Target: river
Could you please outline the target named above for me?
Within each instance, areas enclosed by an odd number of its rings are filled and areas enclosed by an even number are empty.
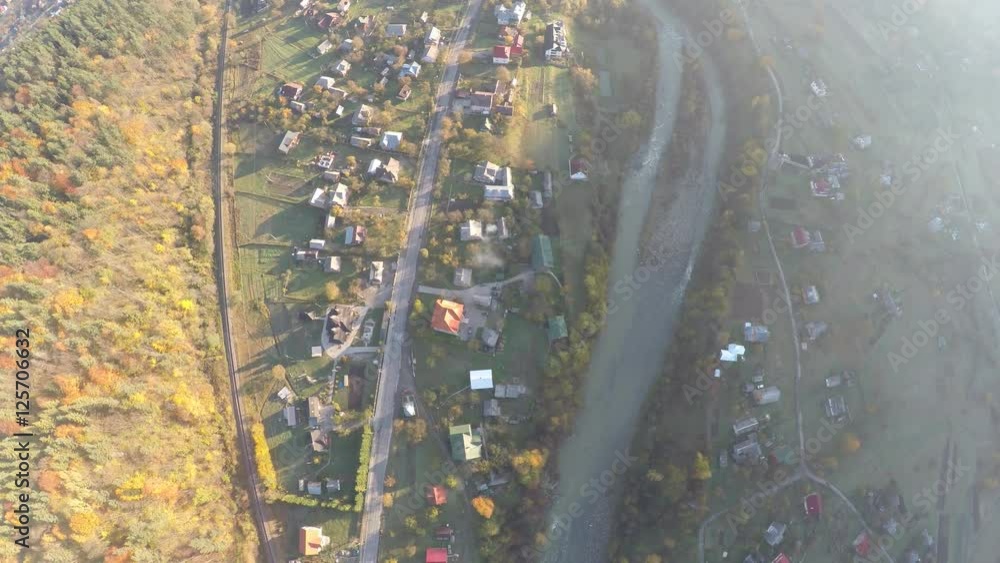
[[[640,241],[663,158],[669,146],[679,99],[682,73],[678,62],[685,28],[665,7],[652,0],[642,0],[658,22],[658,75],[654,121],[649,140],[636,157],[630,176],[625,179],[609,280],[609,315],[596,343],[584,385],[585,403],[578,416],[574,432],[560,450],[558,464],[560,475],[559,492],[549,517],[548,544],[540,559],[547,563],[602,563],[607,560],[607,543],[611,528],[611,515],[618,500],[618,489],[639,414],[652,383],[662,371],[669,342],[698,251],[713,210],[717,171],[725,139],[724,102],[716,70],[705,58],[705,80],[713,116],[699,173],[682,182],[676,197],[663,217],[657,217],[650,240]]]

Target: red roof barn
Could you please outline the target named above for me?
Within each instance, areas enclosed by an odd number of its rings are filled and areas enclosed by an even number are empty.
[[[781,553],[774,559],[772,563],[791,563],[791,561],[788,557],[788,556],[783,553]]]
[[[797,226],[792,232],[791,238],[793,247],[797,249],[807,247],[811,241],[811,237],[808,231],[803,226]]]
[[[515,56],[519,56],[523,54],[524,37],[518,33],[514,38],[510,47],[510,51],[511,55]]]
[[[448,551],[444,548],[427,548],[425,563],[447,563],[448,559]]]

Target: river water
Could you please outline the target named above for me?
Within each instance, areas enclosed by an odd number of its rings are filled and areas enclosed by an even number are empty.
[[[678,59],[685,30],[666,8],[652,0],[642,0],[658,21],[658,75],[654,123],[649,140],[637,156],[630,175],[624,183],[609,280],[609,315],[596,343],[584,385],[585,403],[578,416],[575,431],[559,451],[560,491],[549,518],[548,544],[539,559],[547,563],[602,563],[607,561],[607,543],[611,528],[611,514],[618,500],[617,489],[629,459],[628,453],[640,411],[652,383],[661,372],[677,316],[696,256],[712,213],[716,183],[715,178],[725,138],[723,99],[714,67],[705,59],[705,76],[713,118],[700,168],[681,184],[676,197],[663,217],[657,217],[650,240],[640,241],[662,160],[669,146],[677,110],[682,74]]]

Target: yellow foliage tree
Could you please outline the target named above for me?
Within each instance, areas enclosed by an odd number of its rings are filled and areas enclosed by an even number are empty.
[[[707,480],[711,478],[712,474],[708,460],[701,452],[696,452],[692,473],[692,478],[698,480]]]
[[[255,458],[258,474],[262,482],[267,489],[273,491],[277,491],[277,478],[266,439],[265,429],[263,423],[255,423],[251,430],[254,443]]]
[[[494,501],[487,497],[479,496],[472,499],[472,506],[480,516],[486,519],[490,519],[493,515],[495,508]]]
[[[852,454],[858,451],[861,446],[861,442],[857,435],[853,433],[846,433],[841,440],[841,448],[844,454]]]
[[[78,541],[83,541],[90,538],[96,531],[100,522],[100,518],[92,512],[88,510],[74,513],[70,518],[69,525],[74,537]]]

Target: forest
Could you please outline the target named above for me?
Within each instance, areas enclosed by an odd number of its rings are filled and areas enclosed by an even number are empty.
[[[0,322],[6,349],[0,357],[10,398],[14,392],[15,330],[30,330],[30,413],[27,428],[15,425],[13,400],[2,402],[0,433],[32,432],[30,486],[32,529],[25,561],[107,561],[250,560],[256,535],[241,491],[221,343],[212,256],[211,116],[216,55],[221,14],[216,3],[191,0],[80,0],[23,37],[0,60]],[[16,460],[11,448],[4,448],[0,461],[5,500],[12,498]],[[0,543],[0,559],[13,560],[19,548],[9,541]],[[14,521],[10,505],[5,506],[5,521]]]

